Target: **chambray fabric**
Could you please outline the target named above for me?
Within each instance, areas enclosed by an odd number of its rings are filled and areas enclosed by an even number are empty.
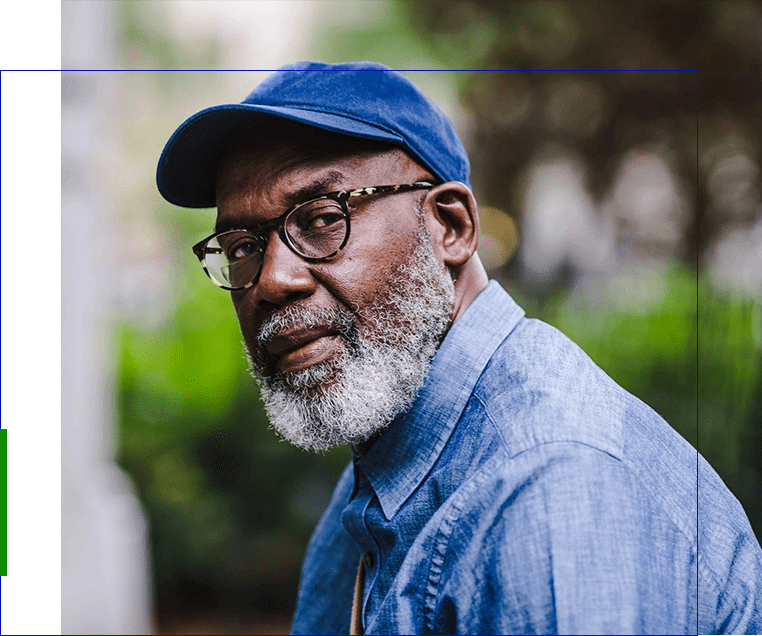
[[[314,534],[306,554],[292,634],[348,634],[354,581],[360,554],[370,554],[363,597],[363,621],[368,634],[489,634],[598,633],[661,634],[760,633],[762,629],[762,554],[741,506],[702,457],[651,409],[617,385],[563,334],[538,320],[527,319],[508,294],[493,280],[452,327],[435,356],[426,383],[407,412],[395,420],[364,456],[353,455]]]

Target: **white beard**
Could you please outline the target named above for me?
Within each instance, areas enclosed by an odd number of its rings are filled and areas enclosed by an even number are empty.
[[[262,395],[271,424],[287,441],[305,450],[323,450],[342,444],[364,442],[383,429],[410,405],[423,383],[432,359],[449,324],[454,301],[454,288],[452,279],[435,257],[428,232],[422,227],[416,246],[410,255],[396,270],[370,307],[359,314],[361,326],[353,315],[344,308],[312,310],[291,306],[274,313],[261,328],[258,340],[259,352],[249,354],[251,372],[261,385]],[[343,342],[342,352],[330,359],[294,373],[279,374],[263,355],[263,346],[272,336],[298,325],[313,326],[323,325],[339,329]]]

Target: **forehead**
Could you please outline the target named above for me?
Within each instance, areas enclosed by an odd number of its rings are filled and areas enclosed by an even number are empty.
[[[236,219],[249,220],[260,212],[266,218],[280,213],[284,209],[302,201],[329,191],[389,184],[405,183],[428,177],[429,172],[401,150],[371,143],[364,147],[363,140],[337,140],[335,135],[312,134],[302,135],[285,134],[278,137],[268,136],[245,139],[228,151],[220,164],[217,176],[217,190],[218,224],[228,225]]]
[[[401,151],[343,153],[311,152],[301,147],[278,146],[270,149],[259,148],[239,150],[228,154],[221,163],[217,177],[217,199],[225,198],[242,190],[263,190],[284,189],[290,192],[302,191],[308,183],[329,188],[340,186],[343,182],[356,176],[363,176],[403,174],[407,172],[406,157]],[[304,190],[304,195],[309,195],[310,191]]]
[[[279,173],[308,164],[340,162],[350,159],[358,159],[385,158],[399,162],[411,161],[408,155],[392,146],[372,141],[314,132],[295,134],[290,128],[286,128],[281,135],[249,135],[230,147],[224,155],[218,173],[244,166],[263,173],[264,177],[272,178]]]

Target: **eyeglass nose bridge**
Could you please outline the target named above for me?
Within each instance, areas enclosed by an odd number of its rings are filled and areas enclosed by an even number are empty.
[[[258,282],[265,264],[267,249],[271,242],[277,242],[278,239],[287,247],[289,251],[301,259],[306,258],[296,248],[292,242],[286,230],[286,220],[290,211],[278,218],[266,222],[258,227],[255,236],[259,242],[260,254],[261,254],[258,269],[254,278],[253,285]],[[274,231],[278,238],[271,241],[267,237]]]

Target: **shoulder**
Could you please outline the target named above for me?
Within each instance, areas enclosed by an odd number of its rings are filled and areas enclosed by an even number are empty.
[[[759,627],[762,599],[762,554],[742,508],[704,459],[655,412],[608,377],[577,345],[551,326],[535,320],[522,320],[494,353],[472,393],[484,420],[501,439],[501,451],[464,483],[447,543],[451,556],[470,571],[502,562],[505,572],[521,572],[521,584],[545,580],[560,601],[569,593],[568,601],[582,608],[587,601],[575,596],[592,586],[587,596],[596,600],[596,590],[615,590],[632,596],[629,601],[655,594],[651,604],[662,606],[666,599],[695,617],[699,609],[706,629]],[[470,544],[479,566],[454,555]],[[502,576],[497,571],[478,580],[487,581]],[[631,581],[630,591],[623,590],[622,581]],[[477,552],[477,546],[492,546],[490,550]]]
[[[620,460],[590,446],[574,442],[553,442],[536,446],[510,459],[495,456],[456,493],[447,515],[441,516],[432,564],[439,564],[437,599],[440,612],[449,607],[463,630],[478,628],[489,633],[555,632],[562,633],[681,633],[695,629],[697,615],[701,617],[701,632],[758,630],[761,610],[759,553],[750,530],[728,524],[723,551],[735,553],[736,561],[713,553],[712,546],[699,547],[696,537],[686,533],[653,497],[635,473]],[[722,578],[708,580],[702,558],[720,568]]]
[[[520,453],[534,445],[554,441],[576,441],[592,445],[617,456],[621,453],[622,439],[621,423],[627,394],[617,385],[571,340],[552,326],[535,319],[523,319],[495,351],[474,389],[474,395],[482,404],[506,443],[510,454]]]
[[[690,539],[695,538],[697,459],[696,450],[652,409],[618,385],[573,342],[558,330],[538,320],[523,320],[496,350],[475,388],[473,396],[503,442],[509,464],[521,463],[520,456],[530,451],[530,457],[539,462],[557,463],[556,454],[564,455],[563,471],[578,471],[581,478],[588,469],[593,480],[600,468],[592,464],[605,464],[620,475],[634,489],[647,494],[650,501],[663,508],[683,534]],[[585,447],[598,453],[586,452]]]

